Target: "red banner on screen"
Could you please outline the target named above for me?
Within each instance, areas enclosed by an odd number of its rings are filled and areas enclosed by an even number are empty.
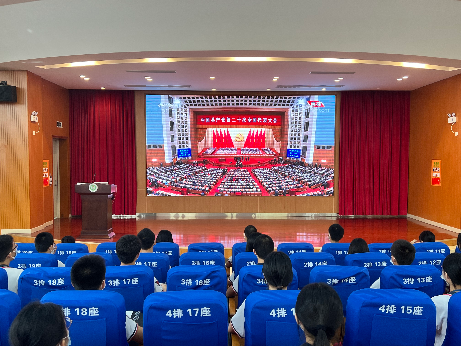
[[[197,115],[197,125],[211,125],[216,126],[239,125],[248,125],[252,127],[256,125],[273,126],[281,126],[282,122],[282,117],[279,115],[272,115],[268,116],[258,115]]]

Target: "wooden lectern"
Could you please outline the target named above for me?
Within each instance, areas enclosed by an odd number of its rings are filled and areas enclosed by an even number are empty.
[[[86,239],[108,238],[109,234],[112,230],[112,206],[114,195],[117,191],[117,186],[106,183],[79,183],[75,185],[75,192],[80,194],[82,202],[82,231],[79,238]]]

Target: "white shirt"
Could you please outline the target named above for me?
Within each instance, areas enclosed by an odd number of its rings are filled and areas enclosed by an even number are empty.
[[[445,338],[447,325],[448,306],[449,300],[451,296],[449,293],[445,295],[441,295],[435,296],[431,298],[436,308],[436,329],[435,346],[441,346]]]
[[[237,310],[234,316],[232,317],[231,321],[233,328],[233,329],[240,338],[244,338],[245,336],[244,322],[245,322],[244,314],[245,306],[245,300]]]
[[[369,287],[372,289],[380,289],[380,278],[379,278]]]
[[[6,270],[8,277],[8,290],[9,290],[17,294],[18,292],[18,281],[19,277],[23,271],[23,269],[4,267],[2,268]]]
[[[127,316],[126,317],[126,325],[125,323],[126,331],[126,337],[128,342],[132,339],[135,334],[136,334],[138,327],[137,323]]]
[[[239,276],[237,276],[234,280],[232,286],[235,293],[238,294],[238,288]]]

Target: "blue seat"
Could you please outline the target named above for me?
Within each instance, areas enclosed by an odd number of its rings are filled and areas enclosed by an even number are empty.
[[[370,243],[372,244],[368,244],[369,251],[372,252],[380,252],[385,254],[389,256],[390,258],[391,254],[391,250],[390,250],[393,243]]]
[[[387,254],[382,253],[378,252],[370,252],[366,253],[362,253],[350,254],[346,256],[345,261],[345,266],[353,266],[364,267],[368,270],[370,277],[370,282],[373,283],[379,278],[382,270],[386,267],[392,265],[390,258]]]
[[[110,266],[106,268],[105,284],[105,290],[117,292],[123,296],[125,301],[126,310],[131,311],[141,311],[145,298],[152,293],[154,293],[154,274],[152,270],[146,266],[138,266]]]
[[[162,283],[166,283],[167,272],[168,272],[170,266],[169,259],[168,255],[159,253],[140,253],[139,257],[134,264],[138,265],[142,265],[150,267],[153,271],[155,277],[158,281]]]
[[[161,243],[157,243],[153,248],[153,252],[156,253],[163,253],[169,256],[170,264],[171,268],[179,265],[179,245],[174,243],[167,242],[163,242]]]
[[[431,297],[442,294],[444,293],[445,283],[441,276],[440,271],[435,267],[431,265],[401,265],[397,266],[386,267],[381,273],[380,280],[380,288],[388,289],[392,288],[415,289],[425,293]]]
[[[4,289],[0,289],[0,309],[1,313],[0,334],[0,346],[9,346],[9,336],[8,334],[10,326],[16,316],[19,312],[21,308],[21,304],[18,295],[10,291]]]
[[[126,319],[126,315],[125,304],[123,296],[118,293],[104,290],[87,290],[79,291],[55,291],[47,293],[40,301],[46,303],[50,302],[61,305],[65,316],[72,320],[72,324],[69,330],[70,337],[72,341],[72,346],[103,345],[126,346],[127,342],[125,325]]]
[[[267,290],[268,288],[267,283],[262,272],[262,265],[257,265],[253,266],[248,266],[241,269],[239,274],[238,285],[238,306],[240,306],[250,293],[262,290]],[[292,282],[288,285],[288,290],[298,290],[298,277],[296,272],[293,268],[293,278]]]
[[[85,253],[74,253],[76,254],[69,255],[65,263],[66,268],[67,267],[72,267],[73,264],[80,258],[89,254]],[[106,253],[102,252],[103,253],[99,253],[95,252],[97,253],[89,253],[92,255],[98,255],[102,257],[105,261],[106,266],[113,266],[113,258],[111,254]]]
[[[238,276],[241,269],[242,268],[248,266],[255,265],[258,263],[257,256],[252,252],[240,252],[235,258],[235,262],[233,262],[233,266],[234,278]]]
[[[417,253],[418,252],[424,252],[439,253],[445,256],[446,257],[449,253],[450,255],[450,250],[448,246],[445,244],[441,242],[424,242],[422,243],[418,243],[414,244]]]
[[[17,255],[14,260],[10,262],[10,267],[14,268],[23,269],[31,268],[50,267],[58,267],[58,261],[56,256],[52,254],[46,253],[22,253]]]
[[[223,244],[215,242],[210,242],[208,243],[191,243],[188,247],[188,252],[219,252],[224,255],[224,248]]]
[[[282,252],[288,255],[289,256],[296,253],[314,252],[314,248],[312,244],[303,242],[300,242],[296,243],[280,243],[277,248],[277,251]]]
[[[57,243],[56,255],[59,261],[63,263],[65,263],[69,255],[76,253],[88,253],[88,247],[86,244],[78,243],[59,243],[58,245]]]
[[[305,342],[304,334],[297,324],[294,315],[294,310],[299,291],[271,291],[267,290],[254,292],[249,295],[245,302],[245,321],[244,325],[245,329],[245,346],[269,346],[292,345],[299,345]]]
[[[336,265],[344,265],[345,256],[348,255],[348,251],[350,244],[351,243],[327,243],[322,246],[321,252],[324,252],[332,254],[335,259]]]
[[[180,255],[179,265],[214,265],[225,266],[225,261],[224,255],[219,252],[188,252]]]
[[[448,309],[447,324],[446,334],[443,346],[457,346],[460,344],[461,336],[461,318],[460,320],[461,312],[461,296],[458,292],[450,298],[448,305]]]
[[[398,289],[392,290],[383,290],[365,289],[354,292],[350,295],[347,307],[347,318],[344,346],[385,346],[389,345],[410,346],[433,346],[435,341],[436,309],[430,298],[425,294],[419,291]]]
[[[235,260],[235,256],[240,253],[246,251],[246,242],[241,242],[239,243],[235,243],[232,247],[232,263],[234,267]]]
[[[8,275],[5,269],[1,268],[0,269],[0,289],[8,289]]]
[[[44,267],[42,268],[30,268],[23,271],[18,280],[18,294],[21,300],[21,306],[23,307],[31,301],[38,301],[48,292],[59,290],[74,290],[71,281],[70,274],[71,268],[65,267]]]
[[[228,314],[226,297],[222,293],[211,291],[185,291],[183,292],[167,292],[159,294],[153,294],[146,298],[144,305],[143,313],[144,325],[143,323],[144,346],[182,346],[186,345],[195,346],[227,346],[227,322]]]
[[[25,254],[38,253],[38,252],[35,247],[35,244],[33,243],[17,243],[17,254],[21,254],[23,253]]]
[[[429,252],[416,252],[415,255],[415,259],[412,264],[413,265],[432,265],[434,266],[441,271],[442,271],[442,265],[445,258],[444,254]]]
[[[458,246],[456,246],[455,251],[455,253],[461,253],[461,251]]]
[[[348,299],[351,293],[358,290],[370,287],[370,277],[367,269],[363,267],[351,266],[332,266],[329,265],[325,266],[317,266],[311,270],[309,283],[322,282],[326,283],[334,288],[340,297],[343,305],[343,310],[345,313]]]
[[[227,289],[227,274],[224,266],[182,265],[169,269],[167,276],[167,283],[168,291],[197,290],[214,290],[225,294]]]
[[[298,277],[298,286],[301,290],[305,285],[309,284],[310,273],[312,269],[317,266],[326,265],[336,265],[333,255],[328,253],[316,252],[303,252],[299,253],[295,253],[290,256],[293,268],[296,270]]]
[[[113,265],[119,266],[121,263],[116,253],[116,242],[105,242],[99,244],[96,249],[96,252],[103,252],[111,255],[112,259]]]

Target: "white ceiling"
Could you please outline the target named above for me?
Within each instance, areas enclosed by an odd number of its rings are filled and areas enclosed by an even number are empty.
[[[461,2],[454,0],[285,0],[198,0],[194,1],[174,0],[44,0],[38,1],[0,0],[0,15],[2,34],[0,40],[0,69],[28,70],[66,88],[92,88],[148,90],[159,88],[146,87],[126,88],[125,85],[192,85],[182,90],[209,91],[214,87],[219,91],[284,91],[320,90],[320,88],[282,89],[276,85],[345,85],[341,88],[327,87],[326,91],[375,89],[390,90],[411,90],[461,73]],[[155,58],[187,58],[185,62],[144,63],[45,69],[36,66],[85,61]],[[379,65],[384,61],[399,62],[413,62],[458,68],[452,72]],[[296,62],[291,58],[332,58],[374,60],[372,64],[356,64],[313,62]],[[278,57],[285,61],[255,62],[200,61],[212,57]],[[125,72],[129,70],[173,70],[177,72],[157,74]],[[355,72],[355,74],[311,75],[311,71]],[[88,82],[79,78],[80,73],[91,78]],[[150,84],[143,78],[149,75],[154,79]],[[343,77],[343,81],[333,82],[336,77]],[[274,76],[280,77],[276,83],[271,80]],[[396,81],[403,76],[410,77],[402,81]],[[217,77],[213,82],[209,76]]]

